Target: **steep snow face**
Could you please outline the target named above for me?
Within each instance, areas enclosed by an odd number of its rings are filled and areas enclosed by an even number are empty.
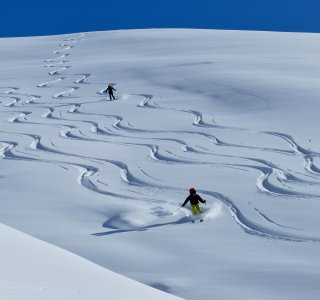
[[[29,236],[0,224],[0,231],[1,251],[0,260],[1,264],[0,281],[0,298],[8,300],[13,299],[27,300],[48,299],[82,299],[86,300],[95,299],[166,299],[179,300],[180,298],[161,292],[107,270],[80,257]]]
[[[319,34],[307,34],[195,30],[139,30],[89,33],[60,36],[0,40],[0,59],[2,70],[0,77],[0,156],[1,222],[71,251],[107,268],[167,292],[189,299],[300,299],[319,295],[319,244],[320,154],[318,106],[319,85],[317,81],[320,64],[318,57]],[[193,185],[207,202],[204,208],[204,222],[192,224],[190,208],[179,208]],[[116,88],[117,101],[110,101],[104,91],[108,83]]]

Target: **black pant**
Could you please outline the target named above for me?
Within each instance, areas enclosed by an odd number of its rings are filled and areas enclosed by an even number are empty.
[[[114,99],[115,101],[115,98],[112,92],[110,93],[109,91],[109,98],[110,100]]]

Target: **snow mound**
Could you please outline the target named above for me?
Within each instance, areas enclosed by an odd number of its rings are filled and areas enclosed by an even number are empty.
[[[17,231],[4,225],[0,224],[0,238],[1,248],[0,263],[1,267],[0,274],[0,298],[8,300],[31,300],[44,299],[48,300],[65,299],[71,300],[116,299],[122,300],[131,299],[151,299],[168,300],[181,299],[144,285],[117,274],[90,262],[76,255],[39,240]]]

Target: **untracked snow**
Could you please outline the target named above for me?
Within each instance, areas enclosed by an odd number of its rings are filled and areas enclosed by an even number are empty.
[[[169,299],[175,300],[182,299],[156,290],[107,270],[80,257],[12,229],[0,224],[0,230],[1,252],[0,261],[1,265],[0,280],[0,298],[8,300],[15,299],[23,300],[30,299],[34,300],[51,299],[66,299],[70,300],[75,299],[79,300],[118,299]]]
[[[139,30],[84,33],[60,36],[5,39],[0,39],[0,190],[0,222],[28,234],[72,252],[101,266],[150,286],[186,299],[282,299],[316,299],[320,294],[319,276],[320,226],[320,166],[319,115],[320,35],[314,34],[172,29],[168,30]],[[190,207],[180,208],[191,186],[208,202],[204,209],[204,222],[193,224]],[[115,101],[110,101],[104,91],[109,83],[117,90]],[[1,278],[5,278],[6,270],[0,269]]]

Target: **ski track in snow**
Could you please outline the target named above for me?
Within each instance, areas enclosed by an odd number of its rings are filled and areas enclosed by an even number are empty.
[[[195,129],[182,131],[153,130],[146,123],[144,127],[136,127],[131,120],[126,120],[124,116],[111,114],[97,114],[86,112],[86,108],[105,99],[100,99],[95,102],[89,101],[80,101],[79,90],[89,84],[88,79],[92,74],[86,72],[74,74],[65,72],[73,69],[68,59],[72,54],[72,50],[85,38],[86,34],[79,34],[73,38],[65,39],[59,45],[62,49],[52,51],[53,57],[44,60],[46,68],[50,68],[48,74],[52,79],[38,84],[39,95],[23,94],[19,87],[0,87],[0,100],[4,110],[1,114],[1,122],[12,123],[12,132],[0,131],[0,155],[2,159],[31,161],[35,163],[47,163],[56,165],[66,169],[73,168],[78,170],[77,181],[80,187],[96,193],[125,200],[141,201],[147,203],[167,203],[166,199],[153,199],[152,195],[158,191],[168,190],[184,194],[184,189],[171,185],[140,167],[130,166],[123,161],[78,154],[75,148],[62,149],[58,144],[59,139],[70,142],[92,143],[92,142],[121,147],[127,151],[134,148],[140,153],[145,153],[145,160],[154,164],[165,164],[172,168],[181,165],[195,165],[199,167],[229,168],[256,173],[257,178],[255,184],[258,191],[276,199],[280,197],[285,199],[320,200],[320,194],[302,192],[299,186],[309,185],[314,186],[320,185],[320,168],[315,165],[314,158],[320,158],[320,153],[300,146],[290,134],[275,132],[254,132],[241,128],[226,127],[215,122],[213,116],[194,110],[182,110],[162,106],[155,102],[156,95],[146,94],[125,95],[120,101],[127,99],[136,102],[135,108],[148,114],[148,110],[166,110],[193,117],[190,124]],[[296,228],[278,223],[257,208],[253,209],[258,217],[256,222],[246,216],[234,199],[217,191],[201,190],[202,194],[225,205],[235,221],[245,232],[256,236],[298,242],[319,242],[320,238],[305,235]],[[224,130],[254,134],[283,141],[289,149],[281,149],[241,144],[223,141]],[[178,225],[189,221],[188,216],[184,214],[175,220],[171,215],[158,218],[155,222],[127,230],[115,228],[105,233],[97,233],[96,236],[141,230],[148,230],[158,226]],[[264,158],[265,153],[289,157],[296,160],[298,166],[302,160],[306,174],[290,170]],[[111,182],[104,178],[105,171],[111,168],[117,171],[122,188],[115,193]],[[52,103],[42,101],[41,89],[63,89],[52,93]],[[27,124],[36,124],[40,128],[50,128],[51,136],[44,136],[38,133],[27,131],[33,128]],[[193,137],[204,144],[189,145]],[[71,78],[74,85],[61,85],[65,80]],[[253,156],[244,156],[236,152],[242,149]],[[102,88],[97,94],[104,95]],[[262,225],[261,219],[268,224]],[[227,149],[231,154],[225,153]]]

